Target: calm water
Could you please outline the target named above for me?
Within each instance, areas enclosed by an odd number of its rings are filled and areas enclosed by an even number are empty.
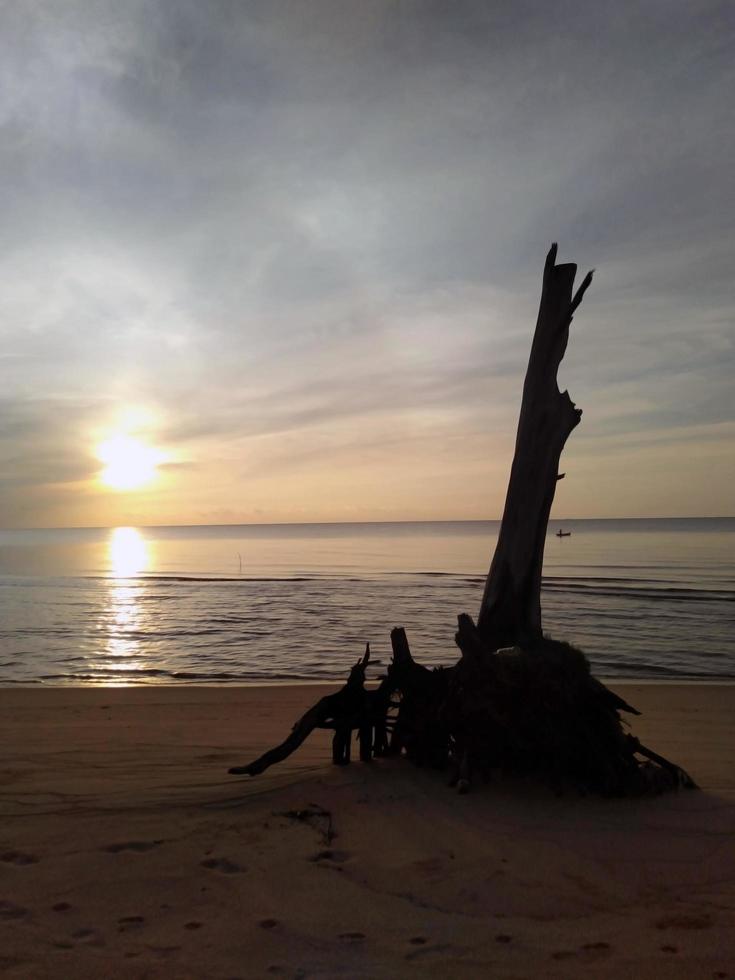
[[[0,531],[0,683],[240,683],[264,680],[331,679],[342,677],[369,640],[375,659],[390,659],[389,630],[394,625],[405,625],[415,654],[426,663],[451,663],[455,658],[453,634],[458,612],[476,615],[498,528],[497,522],[434,523]],[[546,546],[543,609],[546,632],[584,648],[598,674],[610,677],[735,677],[735,519],[567,522],[572,537],[557,539],[552,524]]]

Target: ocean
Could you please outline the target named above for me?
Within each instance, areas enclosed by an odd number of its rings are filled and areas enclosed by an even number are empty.
[[[453,638],[458,613],[477,614],[500,522],[444,522],[161,527],[0,531],[0,685],[234,684],[342,679],[370,641],[376,677],[390,658],[390,628],[404,625],[416,658],[429,665],[452,664],[457,656]],[[542,603],[545,632],[584,649],[596,674],[604,678],[713,679],[735,678],[735,518],[719,519],[574,520],[550,524],[545,553]],[[555,537],[559,526],[571,536]]]

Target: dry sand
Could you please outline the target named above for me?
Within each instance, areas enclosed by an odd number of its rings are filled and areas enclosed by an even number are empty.
[[[228,777],[227,767],[248,761],[285,735],[291,724],[324,688],[0,689],[0,975],[11,977],[221,978],[578,977],[735,978],[735,686],[626,685],[623,695],[645,712],[633,725],[641,739],[688,768],[704,790],[632,802],[556,796],[529,782],[497,782],[461,798],[445,787],[441,776],[396,760],[331,768],[328,733],[317,733],[294,757],[257,779]]]

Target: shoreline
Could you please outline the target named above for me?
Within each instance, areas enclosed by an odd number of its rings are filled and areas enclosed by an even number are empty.
[[[159,683],[148,681],[122,683],[110,682],[79,682],[73,679],[52,684],[41,681],[0,681],[0,690],[60,690],[77,689],[82,690],[157,689],[187,690],[200,688],[217,690],[263,688],[319,687],[340,688],[346,681],[346,676],[341,679],[314,679],[300,678],[292,680],[269,679],[259,679],[251,681],[213,681],[208,683],[200,681],[163,681]],[[599,681],[609,687],[624,686],[683,686],[724,687],[735,686],[735,676],[713,677],[682,676],[673,678],[643,677],[624,678],[610,677],[594,674]],[[367,686],[375,685],[375,681],[368,680]]]

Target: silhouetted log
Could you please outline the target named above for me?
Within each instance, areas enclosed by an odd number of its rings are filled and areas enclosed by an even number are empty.
[[[370,657],[369,643],[364,656],[352,669],[348,681],[340,691],[322,698],[297,721],[288,737],[281,743],[248,765],[230,768],[229,774],[256,776],[291,755],[316,728],[329,728],[335,731],[332,746],[334,764],[348,764],[350,760],[350,747],[352,730],[357,729],[362,733],[366,730],[368,710],[364,685],[366,668]],[[361,740],[361,756],[364,760],[368,752]]]
[[[573,264],[555,265],[557,247],[555,243],[549,251],[544,268],[541,301],[524,386],[513,460],[499,536],[488,577],[478,620],[478,627],[490,649],[519,644],[526,647],[542,638],[540,595],[542,565],[547,526],[559,474],[559,461],[566,439],[581,419],[581,410],[575,407],[568,393],[558,391],[557,372],[566,349],[571,320],[593,277],[589,272],[575,294],[573,289],[577,266]]]
[[[389,710],[399,705],[392,699],[394,688],[390,676],[386,676],[381,681],[377,688],[366,692],[367,718],[360,731],[361,760],[367,761],[368,751],[366,747],[370,747],[372,756],[377,757],[388,755],[390,751],[389,732],[393,730],[394,724],[388,717]]]
[[[398,754],[403,750],[416,764],[440,767],[446,765],[448,754],[448,733],[441,714],[446,698],[451,669],[440,668],[431,670],[417,663],[412,657],[404,628],[394,628],[391,633],[393,660],[388,672],[388,678],[393,690],[400,691],[401,697],[391,743],[391,751]]]
[[[270,767],[291,755],[305,740],[312,731],[323,724],[331,714],[329,697],[325,697],[315,704],[297,721],[288,737],[279,745],[270,750],[248,765],[230,768],[228,773],[233,774],[254,776],[260,774]]]
[[[683,788],[695,789],[699,787],[689,774],[685,770],[644,746],[639,740],[632,735],[628,735],[632,751],[641,755],[656,767],[659,771],[667,774],[663,779],[659,777],[660,790]]]
[[[454,673],[444,714],[451,734],[451,752],[454,765],[454,779],[460,791],[468,790],[474,769],[543,773],[557,792],[568,786],[609,796],[630,796],[682,787],[694,788],[696,784],[684,770],[648,749],[625,732],[618,711],[638,712],[591,675],[587,657],[570,645],[543,638],[532,647],[490,650],[469,616],[459,616],[456,640],[463,655]]]

